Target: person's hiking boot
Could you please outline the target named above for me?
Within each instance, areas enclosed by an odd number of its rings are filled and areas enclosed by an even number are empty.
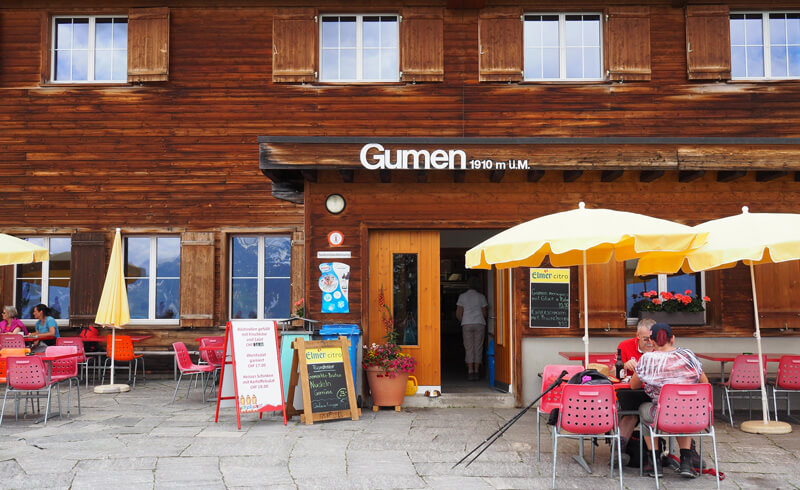
[[[678,474],[680,471],[680,466],[678,461],[670,456],[663,456],[662,459],[662,467],[671,469]]]
[[[622,467],[627,467],[630,462],[631,458],[631,455],[627,453],[623,452],[622,454],[621,452],[621,459]],[[613,462],[616,463],[616,462],[617,461]]]
[[[655,477],[657,471],[658,476],[661,477],[663,476],[663,470],[660,458],[657,458],[657,464],[655,470],[653,467],[652,456],[645,453],[646,457],[646,462],[644,466],[643,470],[647,475],[651,477]]]
[[[682,477],[687,478],[696,478],[698,475],[697,471],[693,468],[691,458],[686,458],[688,459],[683,459],[680,463],[680,470],[679,472]]]

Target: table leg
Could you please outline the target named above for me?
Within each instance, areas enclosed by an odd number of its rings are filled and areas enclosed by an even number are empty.
[[[721,366],[721,381],[724,385],[725,381],[725,373],[724,368],[726,361],[722,361],[720,362]]]
[[[579,455],[573,455],[573,459],[591,475],[592,471],[585,459],[584,444],[584,440],[582,436],[579,440]]]

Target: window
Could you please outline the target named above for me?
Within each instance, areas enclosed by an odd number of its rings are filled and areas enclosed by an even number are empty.
[[[320,80],[332,82],[392,82],[399,81],[399,40],[398,15],[328,15],[321,18],[320,67]]]
[[[789,13],[759,12],[757,13],[735,13],[730,15],[731,59],[732,79],[771,79],[800,78],[800,12]]]
[[[625,261],[626,310],[628,318],[636,318],[638,313],[632,305],[642,299],[640,293],[653,290],[659,293],[670,291],[683,294],[687,290],[691,290],[693,295],[704,296],[704,273],[687,274],[680,272],[670,275],[663,274],[648,276],[635,276],[634,273],[638,260]]]
[[[232,236],[231,241],[230,317],[236,319],[284,319],[290,317],[291,299],[291,236],[274,235],[258,236]]]
[[[603,76],[602,71],[602,56],[600,26],[600,14],[542,14],[542,15],[524,15],[524,80],[601,80]]]
[[[51,317],[64,320],[69,318],[70,281],[71,265],[71,239],[67,237],[33,237],[25,239],[34,244],[47,248],[51,252],[47,262],[16,265],[15,303],[21,319],[33,319],[33,307],[41,303],[48,305],[51,310]]]
[[[168,236],[138,236],[124,238],[124,268],[131,319],[137,323],[155,322],[160,323],[178,323],[180,310],[180,238]]]
[[[88,16],[86,17],[55,17],[53,22],[51,64],[51,81],[56,82],[72,83],[81,82],[106,82],[123,83],[127,82],[128,19],[123,17]]]

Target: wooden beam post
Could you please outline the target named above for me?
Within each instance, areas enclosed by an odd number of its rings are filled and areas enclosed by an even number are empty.
[[[505,174],[505,170],[492,170],[490,173],[490,181],[494,183],[500,183],[502,180]]]
[[[640,174],[640,182],[652,182],[663,176],[666,172],[663,170],[643,170]]]
[[[572,182],[576,180],[582,175],[583,171],[579,170],[566,170],[564,171],[563,172],[563,181],[566,182]]]
[[[352,183],[354,180],[354,170],[346,169],[341,169],[338,171],[341,177],[343,182],[348,183]]]
[[[601,174],[601,182],[612,182],[616,180],[624,174],[624,170],[604,170]]]
[[[537,182],[544,176],[545,172],[544,170],[536,169],[532,169],[527,171],[527,181],[530,182]]]
[[[740,170],[735,171],[717,171],[717,182],[730,182],[746,175],[746,171]]]
[[[680,170],[679,173],[679,179],[678,177],[679,182],[687,183],[702,178],[705,174],[705,170]]]
[[[757,171],[755,180],[758,182],[768,182],[777,179],[786,175],[788,175],[788,171]]]

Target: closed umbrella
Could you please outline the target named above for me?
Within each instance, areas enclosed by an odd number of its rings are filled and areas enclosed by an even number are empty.
[[[95,321],[99,325],[112,327],[112,343],[108,348],[111,352],[111,372],[110,385],[103,385],[95,388],[95,393],[115,393],[129,391],[130,387],[126,384],[114,384],[114,366],[115,336],[116,328],[120,328],[130,322],[130,314],[124,272],[120,229],[117,228],[113,243],[109,265]]]
[[[693,228],[699,233],[707,233],[707,240],[704,245],[687,253],[644,257],[638,263],[636,275],[646,275],[660,273],[672,273],[682,270],[686,273],[729,268],[733,267],[740,261],[749,267],[750,271],[754,308],[755,334],[759,358],[762,353],[754,264],[777,263],[800,259],[800,214],[782,213],[749,213],[748,207],[744,206],[741,214],[705,222]],[[791,425],[781,422],[769,421],[763,364],[759,362],[763,420],[742,423],[742,430],[760,433],[786,433],[791,431]]]
[[[583,265],[584,335],[585,362],[588,366],[588,309],[586,265],[606,263],[614,256],[618,262],[640,257],[645,253],[667,252],[671,254],[698,247],[704,240],[691,227],[665,220],[634,213],[605,209],[589,209],[581,202],[578,209],[543,216],[515,226],[500,233],[467,251],[465,258],[466,267],[489,269],[494,265],[499,268],[538,267],[547,256],[555,267]]]
[[[45,248],[34,244],[25,240],[9,235],[0,233],[0,265],[24,264],[29,263],[47,261],[49,258],[49,251]]]

